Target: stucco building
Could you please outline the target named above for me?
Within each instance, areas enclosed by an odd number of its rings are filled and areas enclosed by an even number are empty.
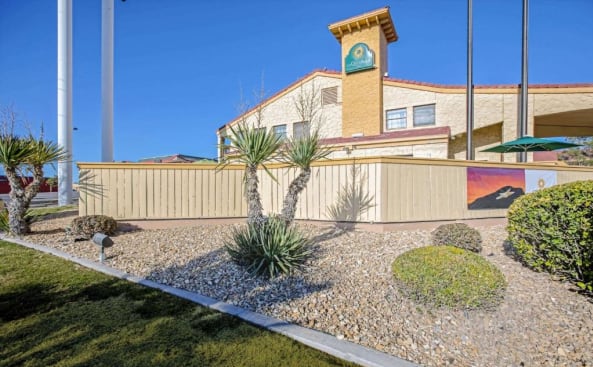
[[[383,8],[331,24],[328,28],[341,45],[342,71],[317,70],[312,72],[242,115],[222,126],[217,132],[219,143],[223,143],[231,125],[243,122],[253,127],[270,129],[279,135],[290,137],[306,134],[314,128],[318,128],[325,144],[332,146],[332,157],[402,156],[427,158],[466,159],[466,87],[434,84],[396,79],[388,76],[388,45],[397,41],[398,37],[388,8]],[[593,136],[593,84],[577,84],[530,85],[528,89],[528,128],[530,135],[541,137],[564,136]],[[520,89],[518,85],[474,86],[474,126],[473,137],[476,160],[515,162],[516,158],[514,154],[485,153],[480,150],[518,138],[518,120]],[[225,154],[224,149],[219,149],[219,157]]]

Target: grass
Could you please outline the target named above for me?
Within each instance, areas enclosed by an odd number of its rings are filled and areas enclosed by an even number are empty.
[[[36,220],[40,220],[49,215],[74,210],[78,210],[78,205],[68,205],[66,206],[54,206],[50,207],[32,208],[28,210],[27,214],[32,217]]]
[[[503,274],[492,264],[480,256],[467,250],[451,246],[427,246],[408,251],[396,258],[392,265],[393,273],[399,288],[403,294],[416,301],[432,306],[456,309],[491,309],[496,307],[503,298],[506,287],[506,281]]]
[[[265,366],[354,366],[346,362],[305,346],[282,336],[266,331],[227,315],[222,314],[155,290],[104,275],[64,260],[0,240],[0,355],[0,366]]]

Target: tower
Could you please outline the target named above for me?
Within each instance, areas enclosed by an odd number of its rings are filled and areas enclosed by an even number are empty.
[[[389,10],[389,6],[328,25],[329,29],[341,45],[342,51],[342,137],[380,135],[383,131],[383,78],[387,72],[387,44],[397,41],[397,34]]]

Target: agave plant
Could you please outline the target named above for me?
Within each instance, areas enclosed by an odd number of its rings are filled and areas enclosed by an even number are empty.
[[[248,127],[247,124],[243,122],[229,128],[231,132],[229,138],[230,144],[223,147],[232,149],[232,151],[222,165],[224,166],[230,163],[239,163],[245,165],[245,173],[244,178],[246,190],[246,196],[248,204],[248,223],[259,223],[264,222],[263,209],[259,192],[259,180],[257,174],[257,170],[259,166],[263,167],[266,172],[275,180],[275,178],[267,168],[266,163],[276,158],[280,148],[284,143],[281,137],[277,136],[272,132],[264,128],[257,129]]]
[[[311,242],[296,227],[287,225],[284,220],[276,216],[270,216],[267,221],[260,223],[249,223],[247,227],[235,228],[230,239],[224,244],[228,253],[235,262],[245,267],[252,274],[273,278],[283,274],[288,274],[298,269],[304,268],[304,263],[311,254]]]

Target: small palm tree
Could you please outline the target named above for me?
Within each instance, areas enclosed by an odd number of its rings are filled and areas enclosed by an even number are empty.
[[[294,220],[299,196],[306,186],[311,177],[311,163],[327,157],[330,152],[329,147],[320,145],[319,131],[315,130],[312,134],[296,139],[290,139],[281,153],[281,160],[292,167],[300,169],[299,175],[290,183],[289,187],[284,199],[282,211],[280,216],[289,226]]]
[[[246,196],[248,204],[248,223],[260,223],[264,221],[263,213],[263,209],[259,192],[259,180],[257,174],[258,167],[262,166],[267,173],[275,180],[273,176],[266,166],[266,162],[273,160],[277,157],[278,153],[284,142],[282,138],[264,128],[249,128],[246,123],[241,123],[230,127],[231,134],[228,137],[230,144],[222,147],[231,149],[230,153],[223,163],[223,166],[232,163],[239,163],[245,165],[245,173],[244,178],[246,190]]]
[[[67,156],[61,147],[54,143],[30,136],[25,138],[17,136],[11,133],[2,133],[0,137],[0,163],[4,168],[11,190],[9,195],[10,201],[7,207],[9,215],[9,231],[11,235],[20,236],[30,231],[29,225],[25,218],[26,212],[32,200],[38,192],[43,179],[43,165],[58,160],[65,160]],[[28,184],[22,178],[20,172],[24,170],[30,170],[34,179]]]

